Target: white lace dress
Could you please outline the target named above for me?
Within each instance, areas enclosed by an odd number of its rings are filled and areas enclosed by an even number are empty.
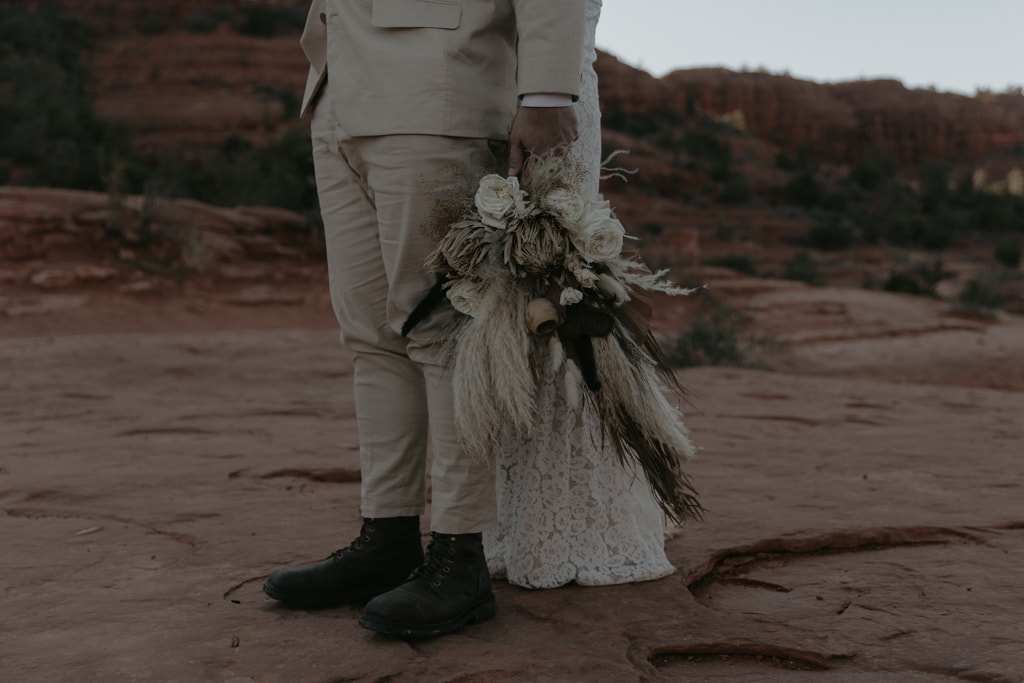
[[[509,438],[497,452],[498,527],[483,535],[488,565],[494,576],[527,588],[551,588],[574,582],[585,585],[602,585],[657,579],[675,572],[664,552],[663,516],[641,472],[624,469],[609,444],[604,444],[597,417],[584,405],[582,411],[571,408],[566,396],[564,375],[548,370],[542,378],[538,400],[538,420],[533,437],[528,440]],[[573,149],[590,173],[584,181],[589,191],[597,193],[601,155],[601,137],[595,61],[595,32],[602,0],[588,0],[588,27],[581,98],[576,106],[581,136]]]

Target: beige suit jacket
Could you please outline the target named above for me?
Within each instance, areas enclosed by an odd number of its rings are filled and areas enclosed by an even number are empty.
[[[329,103],[342,127],[353,136],[409,133],[505,139],[520,95],[536,92],[579,94],[585,25],[584,0],[313,0],[301,42],[311,65],[301,111],[307,112],[330,73]]]

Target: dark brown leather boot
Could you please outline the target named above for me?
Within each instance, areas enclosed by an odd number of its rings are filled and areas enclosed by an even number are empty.
[[[401,584],[423,561],[424,557],[420,535],[419,516],[407,517],[364,519],[359,537],[350,545],[333,553],[323,561],[273,571],[262,588],[267,595],[295,607],[318,608],[346,604],[364,602]]]
[[[381,633],[410,638],[424,638],[438,636],[456,631],[468,624],[484,622],[495,615],[495,603],[483,549],[481,534],[447,535],[432,533],[425,561],[406,581],[396,588],[373,599],[367,604],[360,622],[362,626]]]

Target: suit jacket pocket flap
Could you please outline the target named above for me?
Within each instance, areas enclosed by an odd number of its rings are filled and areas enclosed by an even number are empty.
[[[446,2],[442,0],[373,0],[372,25],[383,28],[415,28],[420,27],[431,28],[454,29],[459,26],[462,8],[461,2]]]

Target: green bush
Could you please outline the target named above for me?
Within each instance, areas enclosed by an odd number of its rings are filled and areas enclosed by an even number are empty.
[[[722,188],[718,196],[718,200],[723,203],[736,205],[749,203],[753,198],[754,194],[750,185],[745,176],[736,171],[730,171],[723,182]]]
[[[686,332],[676,339],[668,354],[670,363],[676,367],[711,366],[746,366],[750,364],[747,357],[749,345],[745,340],[748,336],[747,329],[751,321],[750,317],[707,295],[695,313]]]
[[[185,23],[187,30],[194,33],[213,33],[218,27],[218,21],[212,16],[201,9],[194,9],[186,16]]]
[[[882,287],[886,291],[928,296],[936,296],[936,290],[939,283],[954,278],[956,274],[945,269],[944,263],[941,258],[937,258],[929,263],[919,264],[909,269],[891,272]]]
[[[658,139],[663,145],[666,141],[664,137],[685,124],[684,116],[672,108],[664,108],[643,112],[626,112],[615,103],[607,103],[602,107],[601,118],[602,127],[617,131],[644,141],[653,142]],[[676,146],[675,142],[669,141],[669,146]]]
[[[1024,197],[1015,196],[1006,194],[995,194],[984,192],[975,192],[965,199],[972,214],[975,225],[980,230],[999,233],[1024,232]]]
[[[187,196],[216,205],[261,205],[281,207],[307,213],[312,220],[319,216],[310,138],[306,129],[297,126],[263,147],[255,147],[240,137],[229,138],[216,153],[207,154],[189,162],[174,154],[165,155],[147,175],[148,181],[158,194],[169,196]]]
[[[783,278],[789,280],[801,281],[813,285],[818,285],[822,283],[822,278],[818,269],[817,264],[809,254],[805,252],[800,252],[791,258],[786,260],[783,265]]]
[[[141,21],[139,25],[139,30],[146,35],[158,35],[167,33],[170,27],[166,18],[161,16],[153,15],[147,15]]]
[[[1003,298],[992,286],[990,282],[981,278],[976,278],[969,281],[961,292],[958,298],[958,303],[961,309],[974,313],[984,314],[1001,307],[1004,303]]]
[[[797,168],[797,161],[783,150],[780,150],[775,157],[775,166],[783,170],[792,171]]]
[[[869,191],[878,189],[895,178],[896,170],[895,164],[891,158],[874,152],[851,168],[850,180],[859,187]]]
[[[856,227],[850,218],[841,214],[828,214],[812,227],[807,236],[807,242],[812,248],[831,251],[849,249],[856,241],[857,233]]]
[[[302,31],[306,18],[306,10],[302,8],[277,5],[245,5],[242,9],[242,15],[236,26],[236,30],[243,35],[265,38],[298,33]]]
[[[728,268],[744,274],[753,276],[757,274],[756,266],[752,258],[746,255],[731,254],[703,260],[704,265],[711,266]]]
[[[994,248],[994,257],[997,262],[1009,268],[1015,269],[1020,267],[1022,251],[1020,241],[1016,239],[1004,239],[997,242]]]
[[[883,284],[883,290],[888,292],[899,293],[904,293],[916,295],[925,295],[926,293],[920,281],[912,274],[906,271],[895,271],[890,273]]]
[[[785,188],[785,195],[792,202],[800,206],[811,207],[817,206],[822,201],[825,191],[818,179],[816,169],[812,167],[807,167],[796,170]]]
[[[286,119],[297,119],[301,105],[301,98],[298,92],[292,89],[286,88],[281,88],[271,85],[261,85],[256,87],[256,91],[268,98],[281,103],[284,110],[283,114]]]
[[[306,212],[315,219],[318,213],[309,133],[298,126],[260,149],[239,138],[230,139],[217,151],[189,161],[172,151],[156,162],[143,162],[133,151],[129,131],[123,125],[102,120],[94,114],[91,101],[91,78],[84,57],[91,43],[83,25],[79,20],[59,15],[49,4],[33,13],[0,6],[0,90],[15,94],[0,99],[0,175],[4,182],[106,191],[112,176],[118,177],[117,193],[186,196],[221,205],[258,204],[277,206]],[[283,102],[286,108],[296,108],[296,95],[268,89],[266,94]],[[256,11],[252,16],[265,16]]]
[[[0,102],[0,164],[6,169],[7,181],[28,185],[45,185],[97,190],[102,188],[105,161],[131,153],[130,135],[124,126],[99,119],[93,112],[91,97],[92,85],[86,58],[91,42],[83,23],[76,18],[58,14],[52,3],[43,3],[38,11],[32,12],[0,6],[0,92],[5,93]]]

